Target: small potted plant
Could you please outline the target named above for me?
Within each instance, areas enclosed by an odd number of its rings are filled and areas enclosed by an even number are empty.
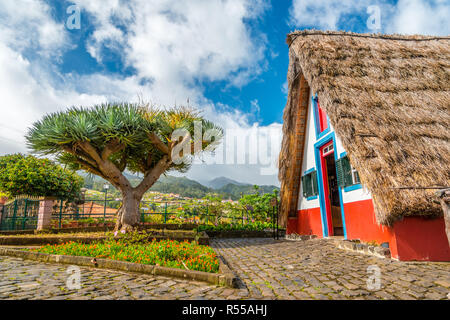
[[[105,225],[104,219],[98,219],[98,222],[96,226],[99,227],[104,227]]]
[[[67,220],[63,220],[61,223],[61,228],[65,229],[70,227],[70,225],[68,221]]]

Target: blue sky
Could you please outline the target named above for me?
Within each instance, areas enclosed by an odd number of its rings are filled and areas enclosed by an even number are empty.
[[[374,31],[385,33],[449,35],[450,2],[442,0],[287,0],[273,1],[251,0],[132,0],[128,1],[112,0],[93,1],[89,0],[58,1],[54,0],[5,0],[0,5],[0,92],[3,102],[0,124],[0,154],[15,152],[26,152],[23,136],[30,125],[44,114],[64,109],[72,105],[91,105],[107,101],[135,101],[140,98],[159,105],[190,104],[202,110],[207,117],[228,129],[238,128],[246,132],[256,129],[259,137],[272,135],[268,130],[281,131],[283,109],[287,99],[286,76],[288,65],[288,48],[285,42],[287,33],[296,29],[343,30],[357,32],[369,32],[367,21],[370,15],[367,8],[376,5],[380,13],[380,29]],[[187,176],[199,180],[207,180],[219,176],[225,176],[241,181],[264,184],[278,184],[276,172],[261,174],[262,163],[195,165]],[[66,9],[75,4],[80,11],[80,29],[69,29],[66,22],[73,12]],[[244,152],[248,155],[254,151],[251,144]]]

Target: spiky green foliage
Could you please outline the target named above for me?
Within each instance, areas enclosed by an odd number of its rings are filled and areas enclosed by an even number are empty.
[[[107,160],[112,162],[122,173],[126,169],[132,172],[148,173],[166,154],[150,135],[155,135],[160,142],[169,148],[175,144],[171,140],[172,133],[177,129],[187,129],[193,138],[194,134],[194,121],[201,121],[203,133],[209,129],[215,129],[219,132],[223,132],[220,128],[205,119],[196,111],[190,108],[180,107],[167,110],[149,107],[145,105],[121,103],[119,104],[107,104],[97,105],[91,108],[73,107],[66,111],[54,113],[46,116],[41,120],[35,123],[26,136],[28,145],[35,153],[42,155],[56,155],[59,162],[69,165],[71,169],[76,170],[83,169],[108,179],[98,165],[98,161],[87,151],[85,143],[91,145],[99,155],[107,154]],[[189,167],[189,163],[176,164],[172,162],[168,170],[186,171]],[[211,143],[203,141],[202,146],[206,147]]]

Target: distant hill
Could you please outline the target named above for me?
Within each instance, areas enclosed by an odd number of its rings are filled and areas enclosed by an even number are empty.
[[[255,192],[254,187],[253,185],[243,185],[227,184],[216,191],[220,194],[227,195],[233,199],[233,200],[241,198],[241,194],[245,195],[246,194],[250,194]],[[264,194],[267,193],[272,193],[274,189],[279,190],[279,188],[275,186],[259,186],[259,192]]]
[[[155,191],[163,193],[171,193],[178,194],[184,197],[201,198],[207,194],[211,192],[210,188],[206,187],[199,183],[193,180],[191,180],[185,177],[163,176],[151,187],[150,191]]]
[[[204,184],[208,187],[214,189],[220,189],[230,184],[232,185],[241,186],[251,186],[251,184],[247,184],[239,182],[236,181],[225,177],[218,177]]]
[[[204,197],[209,194],[216,194],[220,196],[224,199],[229,199],[238,200],[241,196],[241,194],[249,194],[254,192],[254,185],[241,183],[224,177],[214,179],[210,181],[211,185],[215,186],[214,188],[206,186],[194,180],[189,179],[185,177],[178,177],[167,175],[169,176],[161,176],[159,180],[151,187],[150,191],[178,194],[183,197],[200,198]],[[103,187],[105,180],[96,176],[90,176],[85,174],[81,174],[85,179],[85,186],[86,188],[103,192]],[[133,174],[125,173],[126,176],[134,186],[138,185],[142,178]],[[259,186],[259,193],[272,193],[274,189],[280,190],[275,186]],[[110,192],[119,192],[111,186]]]

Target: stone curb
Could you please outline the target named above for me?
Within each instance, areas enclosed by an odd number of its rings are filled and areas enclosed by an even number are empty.
[[[224,263],[219,255],[219,273],[209,273],[200,271],[188,270],[141,264],[114,260],[79,256],[75,256],[55,255],[37,252],[26,251],[0,247],[0,256],[11,256],[31,260],[52,263],[57,263],[75,265],[105,269],[115,270],[148,274],[156,276],[165,276],[179,278],[186,280],[199,281],[206,282],[211,284],[236,288],[237,280],[236,276],[232,273]]]
[[[382,258],[391,259],[391,254],[390,249],[378,246],[372,246],[367,244],[354,242],[345,240],[332,239],[337,248],[342,249],[349,251],[357,252]]]

